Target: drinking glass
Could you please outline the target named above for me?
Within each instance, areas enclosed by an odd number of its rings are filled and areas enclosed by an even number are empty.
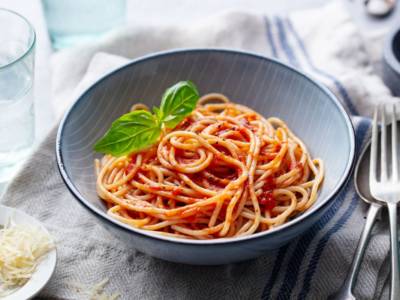
[[[34,101],[33,97],[34,63],[35,33],[33,28],[29,22],[22,16],[12,11],[5,9],[0,9],[0,185],[9,180],[19,165],[31,150],[34,140]]]
[[[57,50],[63,48],[68,47],[83,42],[90,41],[101,36],[105,33],[117,26],[122,24],[125,20],[126,0],[42,0],[42,4],[53,48]]]

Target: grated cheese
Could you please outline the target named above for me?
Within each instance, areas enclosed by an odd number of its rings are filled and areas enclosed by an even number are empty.
[[[105,279],[104,279],[98,283],[91,287],[84,285],[80,283],[71,283],[67,284],[68,287],[72,289],[76,290],[76,292],[80,294],[81,298],[81,299],[94,300],[114,300],[119,299],[121,295],[119,293],[115,293],[110,295],[105,292],[105,288],[108,283],[109,283],[109,279],[107,278]]]
[[[14,289],[23,285],[30,279],[44,255],[54,248],[54,244],[48,234],[41,229],[25,225],[8,224],[4,228],[0,229],[0,297],[10,294]]]
[[[107,284],[109,280],[108,279],[104,279],[93,287],[93,288],[90,289],[89,294],[89,299],[92,300],[114,300],[118,299],[120,295],[118,294],[107,295],[104,291],[104,289]]]

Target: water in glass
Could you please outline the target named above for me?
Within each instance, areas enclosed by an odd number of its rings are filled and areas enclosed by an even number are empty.
[[[9,26],[7,28],[0,26],[0,66],[0,190],[3,183],[9,181],[18,167],[24,160],[32,148],[34,141],[34,110],[33,91],[34,53],[35,37],[33,29],[25,19],[17,14],[6,10],[0,9],[0,25]]]

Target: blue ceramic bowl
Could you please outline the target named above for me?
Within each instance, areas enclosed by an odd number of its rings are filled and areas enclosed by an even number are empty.
[[[60,172],[68,188],[79,203],[120,240],[145,253],[169,261],[192,264],[210,265],[230,263],[254,258],[283,245],[304,232],[319,219],[328,208],[348,178],[353,164],[355,144],[354,132],[349,118],[342,106],[332,93],[302,73],[277,61],[249,53],[226,50],[204,49],[194,49],[166,52],[147,56],[136,60],[103,77],[79,97],[66,114],[60,125],[57,138],[57,159]],[[212,92],[222,92],[234,101],[247,105],[265,116],[276,116],[283,119],[306,144],[314,157],[322,157],[326,166],[326,176],[317,201],[308,211],[289,222],[275,229],[245,237],[202,241],[198,240],[189,240],[160,236],[151,232],[130,227],[108,216],[105,207],[96,194],[93,159],[98,156],[92,149],[95,142],[117,117],[127,112],[135,101],[144,101],[149,106],[158,105],[164,89],[181,80],[192,80],[198,87],[201,94]]]

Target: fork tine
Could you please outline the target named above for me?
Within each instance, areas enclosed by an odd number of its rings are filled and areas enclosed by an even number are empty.
[[[392,121],[391,119],[392,127],[392,132],[391,130],[392,138],[392,181],[397,182],[399,177],[398,170],[398,160],[397,149],[398,145],[397,140],[397,121],[396,106],[397,105],[393,104],[392,109]]]
[[[381,160],[380,181],[386,181],[388,177],[387,174],[387,135],[386,116],[386,112],[385,105],[382,105],[381,110]]]
[[[370,157],[370,163],[369,178],[370,186],[377,182],[376,169],[377,171],[377,158],[378,138],[378,124],[377,119],[378,111],[378,107],[375,107],[372,126],[371,148]]]

